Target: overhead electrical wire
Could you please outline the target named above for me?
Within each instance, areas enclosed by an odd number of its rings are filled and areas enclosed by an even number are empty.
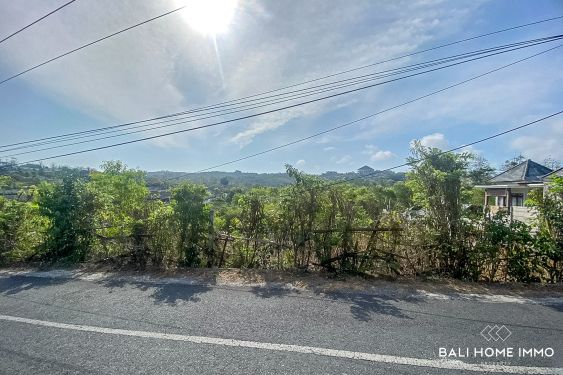
[[[563,44],[549,49],[502,66],[470,78],[445,87],[431,92],[427,94],[408,100],[399,104],[365,116],[360,118],[305,137],[299,138],[293,141],[249,155],[198,170],[192,173],[198,173],[207,171],[259,156],[290,146],[297,144],[328,133],[341,129],[377,116],[437,94],[465,84],[496,72],[507,68],[546,53],[563,46]],[[187,172],[180,175],[162,180],[167,181],[178,179],[191,174]]]
[[[185,8],[187,6],[183,6],[167,12],[144,21],[138,23],[98,39],[71,50],[33,66],[18,73],[4,79],[0,81],[0,85],[1,85],[13,79],[23,75],[38,68],[69,55],[76,52],[98,43],[111,38],[132,29],[143,25],[179,11]]]
[[[0,44],[20,33],[32,26],[38,23],[44,19],[57,12],[67,6],[76,1],[77,0],[71,0],[46,14],[29,24],[8,35],[2,39],[0,39]]]
[[[433,154],[432,157],[438,156],[464,149],[471,146],[508,134],[536,124],[559,115],[563,114],[563,110],[551,114],[527,123],[503,131],[456,147]],[[360,175],[331,182],[330,182],[311,188],[313,191],[322,189],[324,190],[333,186],[343,184],[362,179],[373,177],[386,172],[405,167],[411,166],[429,159],[428,157],[413,160],[384,169],[375,171],[364,175]],[[268,199],[263,199],[262,203],[274,201],[277,198],[273,197]],[[179,178],[178,175],[174,177],[162,180],[164,182]],[[222,165],[228,164],[227,162]]]
[[[503,131],[456,147],[441,151],[431,156],[433,157],[438,156],[464,149],[471,146],[508,134],[536,124],[546,120],[563,114],[563,110],[558,111],[535,120]],[[360,175],[331,182],[328,182],[311,188],[312,191],[319,190],[324,190],[333,186],[343,184],[362,179],[373,177],[386,172],[405,167],[411,166],[429,159],[429,157],[416,159],[404,163],[380,170],[375,171],[364,175]],[[262,200],[263,203],[277,200],[273,197],[271,198]],[[166,179],[162,181],[168,181],[172,179],[176,179],[177,177]]]
[[[563,110],[551,114],[519,126],[514,127],[487,137],[446,150],[433,155],[433,156],[437,156],[456,151],[505,135],[541,122],[546,120],[563,114]],[[318,187],[324,189],[328,187],[357,180],[375,176],[376,175],[388,171],[412,165],[418,163],[427,159],[428,158],[421,158],[381,170],[372,172],[368,174],[340,180]]]
[[[91,142],[169,127],[184,123],[222,116],[281,103],[334,90],[356,85],[391,76],[405,73],[476,56],[490,54],[481,57],[488,57],[498,54],[512,51],[562,39],[563,35],[535,39],[479,50],[406,66],[358,76],[313,87],[275,95],[282,98],[271,100],[267,97],[257,104],[241,105],[237,107],[195,115],[166,120],[154,123],[132,126],[126,129],[116,129],[90,134],[85,134],[49,140],[7,148],[3,150],[0,149],[0,153],[38,147],[43,145],[66,142],[71,140],[96,137],[96,139],[43,148],[3,156],[7,158],[41,151]],[[154,126],[161,123],[167,123],[181,120],[195,118],[189,121],[178,122],[161,126]],[[297,91],[317,90],[298,95],[290,95]],[[99,137],[99,135],[116,133],[124,132],[113,136]],[[128,131],[132,129],[149,127],[144,130]],[[319,91],[320,86],[329,86]],[[473,58],[464,62],[474,61]]]
[[[65,147],[81,144],[143,132],[171,126],[176,126],[182,124],[225,115],[269,106],[273,104],[277,104],[313,95],[317,95],[324,92],[364,83],[373,80],[373,78],[365,80],[355,81],[351,84],[343,85],[302,95],[294,96],[288,99],[278,100],[272,103],[257,105],[253,107],[205,117],[192,120],[184,121],[154,127],[155,124],[150,124],[151,128],[142,130],[130,131],[120,134],[107,136],[89,140],[48,147],[30,151],[26,151],[4,156],[6,158],[32,153]],[[527,47],[531,45],[526,45],[515,48],[473,58],[465,61],[452,64],[442,67],[421,72],[363,87],[331,95],[317,99],[320,100],[360,90],[411,77],[460,64],[471,61]],[[4,152],[20,149],[35,147],[39,146],[40,144],[34,145],[26,145],[2,151]],[[393,75],[418,69],[408,69],[400,68],[399,72],[386,75]],[[425,68],[436,64],[421,63],[421,68]],[[451,58],[444,58],[442,63],[452,61],[456,61]],[[557,36],[558,39],[546,38],[552,41],[563,38],[563,36]],[[473,56],[477,54],[474,52],[463,55],[469,56]],[[82,135],[75,138],[81,138],[90,137],[89,135]],[[186,130],[194,130],[202,127],[194,127]],[[547,42],[543,41],[532,45],[537,45]],[[310,101],[304,103],[300,103],[300,105],[312,102]],[[107,132],[113,134],[116,130]],[[145,127],[150,125],[143,125],[140,127]],[[62,142],[69,140],[65,138]],[[54,143],[54,141],[50,141],[47,143]],[[494,49],[487,49],[488,52]]]
[[[176,116],[217,107],[247,99],[272,93],[303,85],[340,75],[374,66],[393,61],[458,44],[485,37],[535,25],[556,20],[563,18],[563,16],[557,16],[511,27],[467,38],[421,50],[380,61],[366,65],[327,75],[284,87],[255,94],[199,108],[146,119],[127,123],[100,128],[47,137],[4,145],[0,146],[2,148],[62,137],[73,135],[100,131],[129,125],[142,123]],[[80,48],[84,48],[97,42],[95,41]],[[114,35],[127,30],[136,26],[134,26],[123,30]],[[167,14],[183,9],[179,8],[168,13]],[[71,51],[65,54],[65,56],[73,52]],[[109,36],[97,41],[109,38]],[[165,14],[155,18],[164,16]]]
[[[62,9],[67,6],[76,1],[77,0],[71,0],[46,14],[29,24],[8,35],[2,39],[0,40],[0,44],[13,37],[23,31],[36,24],[46,18]]]
[[[110,148],[157,138],[174,134],[182,133],[191,130],[195,128],[187,129],[159,135],[137,139],[119,143],[97,147],[89,149],[76,151],[58,155],[41,158],[19,163],[15,165],[19,165],[53,159],[60,157],[73,155]],[[518,60],[474,77],[470,79],[452,86],[452,87],[492,73],[508,67],[530,59],[561,47],[562,45],[553,47]],[[225,123],[241,120],[242,119],[256,117],[265,114],[274,112],[296,106],[296,105],[286,107],[247,116],[241,118],[228,120],[212,124],[205,125],[197,128],[204,128],[219,125]],[[445,88],[438,91],[443,91],[449,88]],[[434,93],[424,96],[425,97],[433,94]],[[422,98],[417,99],[415,100],[423,99]]]

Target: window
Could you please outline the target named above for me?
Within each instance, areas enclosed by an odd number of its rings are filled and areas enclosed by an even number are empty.
[[[523,194],[512,194],[512,206],[523,206],[524,204],[524,198]]]
[[[497,206],[506,206],[506,196],[497,196]]]
[[[494,206],[496,205],[495,196],[488,195],[487,198],[487,200],[486,205],[489,206]]]

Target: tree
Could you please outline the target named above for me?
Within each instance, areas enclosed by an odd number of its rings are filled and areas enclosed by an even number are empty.
[[[292,243],[294,252],[293,256],[294,266],[304,265],[309,263],[311,252],[311,248],[307,249],[307,242],[309,241],[315,221],[320,211],[320,203],[319,201],[322,190],[320,189],[323,182],[319,178],[306,175],[290,165],[286,163],[286,170],[288,175],[295,179],[295,184],[283,190],[282,197],[282,212],[284,224],[284,230],[290,238]],[[301,254],[301,260],[298,259]]]
[[[413,200],[426,210],[425,220],[431,231],[431,239],[439,251],[439,267],[445,272],[462,278],[467,262],[467,254],[463,242],[462,203],[464,203],[464,189],[463,182],[467,176],[467,170],[470,158],[469,154],[444,153],[436,148],[428,148],[415,141],[412,148],[413,157],[408,157],[413,169],[407,173],[407,185],[413,192]]]
[[[479,155],[472,155],[472,160],[470,164],[470,168],[468,174],[471,184],[476,185],[487,183],[494,174],[495,170],[485,158]]]
[[[172,193],[172,205],[174,214],[179,227],[179,248],[183,254],[184,264],[191,267],[201,265],[203,260],[201,257],[209,223],[209,208],[205,201],[208,195],[205,186],[195,184],[188,182],[183,182],[174,189]]]
[[[62,182],[54,185],[45,183],[40,186],[38,192],[38,202],[40,213],[48,218],[49,224],[47,232],[46,255],[50,260],[57,260],[61,259],[73,262],[85,260],[94,238],[94,223],[95,207],[93,194],[87,188],[84,182],[73,176],[66,176]]]
[[[144,172],[132,169],[128,169],[124,164],[118,161],[109,161],[102,164],[102,172],[94,172],[90,173],[90,181],[88,185],[91,191],[95,193],[97,208],[97,224],[101,227],[108,227],[102,232],[107,235],[125,235],[130,234],[134,223],[145,219],[149,215],[146,211],[147,207],[147,199],[149,195],[149,191],[146,185],[145,176]]]
[[[544,268],[548,270],[551,282],[555,282],[563,280],[563,272],[560,265],[563,261],[563,177],[556,176],[549,182],[548,189],[544,192],[538,190],[532,193],[527,200],[526,204],[536,209],[538,213],[538,220],[537,224],[539,228],[536,245],[540,253]]]
[[[521,163],[527,159],[522,155],[521,154],[517,156],[510,159],[505,160],[501,166],[501,170],[504,171],[505,171]]]
[[[543,165],[553,170],[557,170],[557,169],[561,168],[561,162],[553,158],[549,157],[545,159],[544,158]]]
[[[0,195],[0,265],[16,261],[28,261],[36,252],[43,239],[45,223],[39,215],[37,205],[31,202],[21,202],[16,199],[6,199]],[[0,189],[11,184],[11,178],[4,176],[0,176]],[[33,191],[25,193],[33,196]]]

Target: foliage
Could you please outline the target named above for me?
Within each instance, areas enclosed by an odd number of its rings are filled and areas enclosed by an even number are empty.
[[[146,233],[146,228],[144,224],[148,218],[153,205],[148,201],[149,191],[146,185],[144,172],[127,168],[123,163],[116,161],[102,163],[101,172],[92,172],[89,176],[88,188],[92,193],[95,200],[96,212],[93,216],[97,231],[97,238],[100,243],[100,248],[97,255],[101,255],[105,257],[117,255],[133,251],[135,255],[134,263],[138,263],[141,268],[145,262],[146,255],[141,253],[144,246],[142,238]],[[136,234],[132,238],[132,243],[127,246],[107,240]],[[128,250],[130,246],[134,250]]]
[[[493,176],[495,170],[484,157],[480,156],[474,156],[473,154],[468,173],[468,177],[472,185],[484,184],[490,180]]]
[[[40,214],[44,215],[49,221],[45,246],[45,255],[49,260],[85,261],[94,239],[94,217],[95,213],[94,196],[87,188],[84,182],[72,176],[66,176],[60,184],[41,184],[38,191],[38,203]]]
[[[521,154],[511,159],[505,160],[501,166],[500,170],[505,171],[516,166],[526,160],[527,159]]]
[[[467,171],[470,155],[466,154],[444,153],[436,148],[429,148],[422,146],[419,142],[415,142],[412,149],[413,157],[409,158],[412,168],[411,172],[407,173],[407,184],[413,192],[413,200],[427,211],[426,220],[430,230],[430,241],[438,248],[439,268],[449,274],[459,277],[464,276],[467,259],[466,249],[464,245],[464,224],[462,220],[462,205],[464,201],[464,195],[463,182],[467,175]]]
[[[179,231],[179,243],[178,245],[183,256],[183,263],[189,267],[200,266],[205,263],[203,263],[202,253],[205,246],[204,241],[209,228],[209,207],[205,202],[208,195],[205,186],[185,182],[174,188],[172,195],[172,200],[171,204]],[[208,261],[211,261],[213,254],[208,254]]]
[[[540,256],[540,260],[547,271],[552,282],[563,280],[563,274],[561,268],[561,264],[563,261],[563,177],[554,176],[549,184],[548,188],[545,192],[537,191],[529,197],[526,203],[537,210],[537,224],[539,231],[536,242],[536,247],[541,249]]]
[[[145,172],[128,168],[119,162],[105,162],[100,171],[90,172],[87,176],[81,171],[69,169],[61,181],[45,182],[12,200],[0,197],[0,264],[38,259],[73,262],[104,260],[139,267],[242,267],[288,269],[321,269],[329,272],[394,277],[401,275],[446,275],[465,279],[495,281],[561,281],[563,266],[563,179],[555,177],[548,192],[531,196],[527,203],[539,213],[533,229],[502,214],[487,219],[482,213],[482,192],[470,187],[488,179],[493,171],[485,160],[465,153],[459,154],[446,153],[415,143],[406,181],[372,180],[360,184],[333,180],[308,175],[287,164],[285,177],[290,183],[277,187],[242,187],[234,176],[217,173],[217,185],[210,188],[189,182],[180,183],[170,190],[170,202],[167,194],[151,195]],[[1,177],[0,188],[14,186],[13,180]]]
[[[45,226],[45,222],[38,214],[38,208],[36,204],[30,204],[0,197],[0,265],[8,263],[30,260],[36,253],[38,247],[43,241]],[[0,176],[0,187],[9,186],[11,182],[9,177]]]

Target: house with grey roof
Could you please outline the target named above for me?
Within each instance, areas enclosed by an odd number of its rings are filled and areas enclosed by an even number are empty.
[[[529,159],[491,178],[486,185],[479,185],[475,187],[485,189],[484,199],[484,203],[486,211],[490,216],[500,211],[504,211],[508,213],[511,220],[517,220],[525,223],[530,224],[535,215],[534,210],[524,205],[525,200],[530,192],[535,189],[545,189],[549,179],[556,175],[563,173],[562,168],[555,171]]]
[[[365,165],[360,168],[359,168],[357,173],[362,176],[367,176],[372,174],[376,171],[374,169],[366,165]]]

